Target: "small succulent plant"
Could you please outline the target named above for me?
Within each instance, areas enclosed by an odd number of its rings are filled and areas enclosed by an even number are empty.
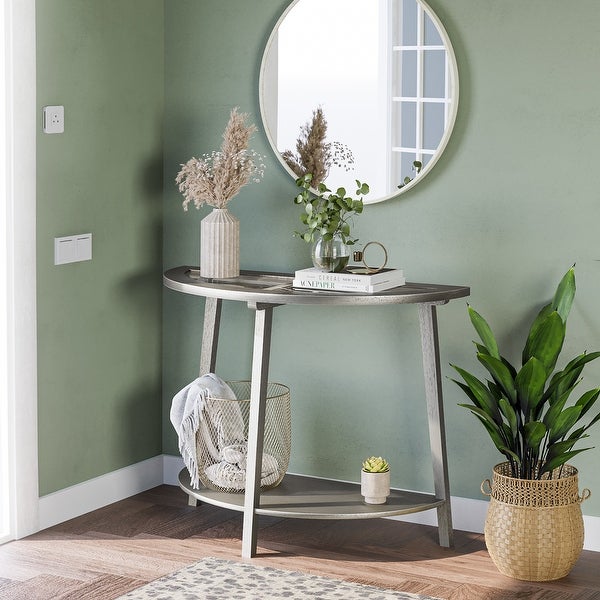
[[[362,470],[366,472],[373,473],[381,473],[388,472],[390,469],[389,463],[381,457],[372,456],[364,461],[362,464]]]

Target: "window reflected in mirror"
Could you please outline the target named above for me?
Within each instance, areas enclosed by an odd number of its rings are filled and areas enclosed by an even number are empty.
[[[343,186],[352,191],[356,179],[368,182],[371,190],[367,203],[380,201],[397,195],[414,186],[434,165],[446,144],[454,123],[458,101],[458,78],[455,58],[447,35],[439,20],[423,0],[295,0],[281,17],[270,38],[263,58],[260,86],[261,111],[266,132],[279,160],[294,178],[315,167],[310,155],[324,155],[325,184],[334,189]]]

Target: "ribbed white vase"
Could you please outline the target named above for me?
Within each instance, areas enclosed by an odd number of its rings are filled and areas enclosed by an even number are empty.
[[[226,209],[215,209],[201,221],[200,275],[205,278],[230,278],[239,276],[239,220],[235,217]]]

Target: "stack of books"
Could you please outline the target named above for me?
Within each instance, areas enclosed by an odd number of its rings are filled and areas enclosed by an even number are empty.
[[[307,268],[295,272],[293,286],[297,288],[318,290],[341,291],[360,293],[374,293],[404,285],[406,282],[402,269],[383,269],[377,272],[369,274],[354,273],[348,270],[337,273],[331,272],[326,272],[316,268]]]

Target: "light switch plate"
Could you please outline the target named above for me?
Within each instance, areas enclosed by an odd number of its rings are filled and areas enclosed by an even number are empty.
[[[58,265],[89,260],[92,260],[92,233],[87,233],[57,238],[54,238],[54,264]]]
[[[49,134],[64,133],[64,106],[45,106],[43,109],[43,132]]]

